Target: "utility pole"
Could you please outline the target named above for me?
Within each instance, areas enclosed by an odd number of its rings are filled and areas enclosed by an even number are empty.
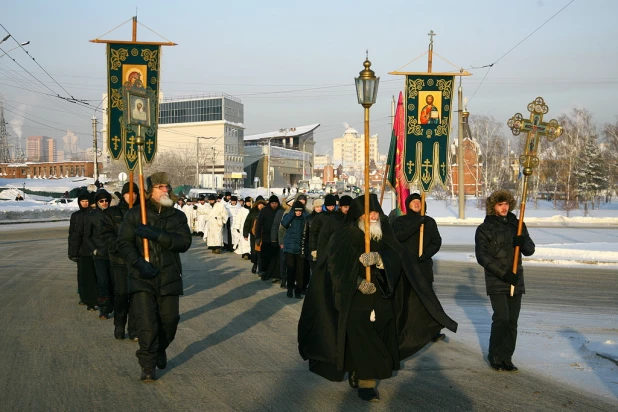
[[[96,182],[99,178],[98,163],[98,157],[97,136],[97,119],[94,115],[92,119],[93,137],[94,161],[94,178]]]
[[[465,219],[465,190],[464,186],[465,182],[464,175],[464,158],[463,142],[464,132],[463,117],[464,113],[463,102],[462,77],[460,77],[460,84],[458,90],[458,106],[459,110],[458,123],[458,147],[457,151],[458,165],[458,186],[459,208],[459,219]]]
[[[6,129],[6,125],[4,117],[4,113],[3,104],[2,100],[0,100],[0,162],[8,163],[11,162],[9,149],[8,144],[8,133]]]

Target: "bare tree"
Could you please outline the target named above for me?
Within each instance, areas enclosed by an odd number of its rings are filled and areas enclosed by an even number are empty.
[[[509,167],[507,157],[507,138],[501,133],[502,123],[498,122],[493,116],[481,115],[471,115],[469,121],[470,128],[473,138],[478,142],[480,150],[480,161],[482,158],[482,166],[481,179],[484,189],[483,197],[487,197],[488,194],[499,188],[502,188],[509,179]]]

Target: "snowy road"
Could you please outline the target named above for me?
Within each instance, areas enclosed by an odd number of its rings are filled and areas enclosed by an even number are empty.
[[[154,410],[341,411],[365,408],[346,383],[330,383],[308,372],[297,351],[296,328],[302,302],[287,298],[280,288],[257,280],[249,271],[249,265],[233,254],[211,255],[196,238],[193,248],[183,257],[185,294],[181,301],[181,322],[176,340],[169,349],[169,365],[154,385],[140,384],[134,344],[112,339],[112,321],[101,321],[76,303],[74,265],[66,259],[66,226],[0,232],[0,326],[0,345],[7,356],[0,356],[0,390],[4,410],[108,410],[115,407],[130,410]],[[526,273],[527,289],[520,324],[520,335],[515,360],[522,372],[516,375],[491,371],[484,359],[490,315],[479,267],[471,261],[438,261],[436,289],[448,313],[459,322],[459,333],[449,334],[447,341],[429,345],[408,361],[395,378],[380,382],[381,403],[370,407],[377,410],[563,410],[610,411],[618,409],[617,368],[612,362],[597,357],[588,347],[600,338],[616,339],[618,283],[615,271],[585,268],[529,266]]]

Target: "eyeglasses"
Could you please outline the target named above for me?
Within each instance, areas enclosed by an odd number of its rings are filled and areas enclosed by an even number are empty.
[[[171,190],[170,186],[168,185],[160,184],[162,185],[154,185],[153,188],[155,188],[159,190]]]
[[[110,202],[106,199],[102,199],[97,202],[99,203],[108,203]]]

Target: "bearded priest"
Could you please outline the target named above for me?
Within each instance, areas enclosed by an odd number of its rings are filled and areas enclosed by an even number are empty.
[[[166,349],[174,339],[179,321],[179,296],[183,294],[182,268],[179,254],[187,251],[191,247],[192,239],[186,216],[183,212],[173,207],[175,199],[168,176],[165,172],[157,172],[148,177],[145,206],[147,219],[147,224],[141,224],[140,207],[134,207],[127,212],[118,234],[118,251],[124,260],[132,266],[128,279],[128,292],[132,295],[131,306],[131,315],[134,319],[139,343],[139,348],[136,354],[142,370],[141,378],[142,382],[152,382],[156,379],[155,368],[165,369],[167,365]],[[144,258],[143,239],[148,239],[149,261]]]
[[[326,253],[320,256],[304,302],[298,328],[299,351],[304,360],[309,360],[309,370],[331,381],[342,381],[347,372],[350,386],[358,389],[358,396],[365,401],[378,401],[377,380],[392,378],[393,372],[400,369],[400,362],[420,350],[443,327],[456,331],[458,324],[446,315],[430,285],[421,274],[417,260],[404,253],[401,245],[397,240],[375,194],[370,194],[370,213],[366,214],[364,208],[364,195],[354,199],[345,218],[343,227],[330,236]],[[370,219],[371,252],[365,254],[364,221]],[[366,266],[371,268],[371,281],[365,280]]]

